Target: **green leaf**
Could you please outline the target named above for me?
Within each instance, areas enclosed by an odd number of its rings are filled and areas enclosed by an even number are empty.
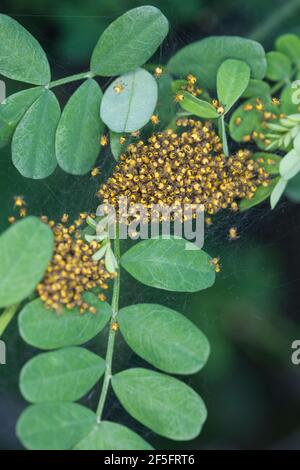
[[[158,88],[158,96],[157,109],[156,111],[159,117],[159,129],[165,129],[169,124],[175,115],[176,111],[176,104],[174,98],[174,94],[172,89],[172,85],[173,81],[171,75],[165,73],[157,80]]]
[[[175,311],[160,305],[150,304],[140,304],[127,307],[120,310],[118,317],[121,332],[125,340],[134,352],[157,368],[169,373],[180,374],[191,374],[200,370],[205,364],[208,358],[210,349],[208,341],[204,334],[189,320],[179,313]]]
[[[228,112],[233,105],[240,97],[247,87],[249,83],[251,70],[249,66],[246,62],[239,60],[232,59],[228,59],[222,63],[218,70],[217,75],[217,88],[218,98],[221,103],[225,108],[225,111]]]
[[[0,74],[5,76],[11,79],[38,85],[45,85],[49,83],[51,79],[49,64],[45,53],[35,38],[23,27],[16,21],[8,16],[0,14],[0,42],[1,46],[0,57]]]
[[[300,41],[299,37],[293,34],[285,34],[281,36],[276,40],[276,49],[290,58],[292,62],[299,66],[300,62]]]
[[[271,94],[271,89],[270,85],[266,82],[262,81],[263,80],[250,79],[249,83],[245,91],[243,92],[242,97],[245,98],[250,98],[255,97],[253,98],[262,97],[269,97]]]
[[[99,117],[99,110],[102,97],[102,92],[96,81],[92,79],[88,79],[81,85],[71,97],[64,109],[57,128],[55,145],[57,160],[60,167],[68,173],[75,175],[81,175],[85,174],[91,170],[95,164],[100,150],[100,137],[104,130],[104,126]]]
[[[143,127],[150,119],[156,106],[158,94],[157,84],[155,79],[150,73],[143,69],[138,69],[133,72],[128,73],[114,80],[105,92],[101,103],[100,114],[103,121],[111,130],[118,133],[135,131]],[[121,91],[117,91],[115,87],[121,87]]]
[[[22,394],[27,401],[34,403],[62,401],[76,401],[83,397],[98,381],[103,374],[105,369],[105,362],[102,358],[86,349],[77,347],[58,349],[57,351],[44,353],[38,355],[25,364],[21,371],[20,380],[20,389]]]
[[[130,140],[129,136],[124,136],[124,135],[120,133],[116,133],[112,131],[110,131],[110,148],[114,158],[117,162],[119,160],[119,156],[125,151],[130,142]],[[120,139],[121,137],[125,137],[126,138],[126,142],[124,144],[120,143]]]
[[[264,49],[258,42],[240,37],[230,36],[214,36],[200,40],[185,47],[175,54],[168,63],[167,68],[173,74],[179,77],[184,77],[190,73],[194,74],[199,80],[200,85],[211,90],[216,90],[216,82],[217,72],[221,64],[227,59],[235,59],[245,61],[251,67],[251,78],[261,79],[265,76],[266,68],[266,61]]]
[[[274,209],[284,192],[287,185],[288,181],[281,177],[278,181],[276,185],[273,190],[270,198],[271,208]]]
[[[279,81],[284,80],[290,77],[292,71],[290,59],[285,55],[280,52],[272,51],[266,54],[267,60],[267,70],[266,77],[270,80],[275,81]]]
[[[0,147],[3,147],[9,143],[15,129],[17,125],[27,110],[41,94],[43,92],[43,88],[36,88],[28,89],[14,94],[10,96],[0,104]]]
[[[54,94],[49,90],[45,89],[42,94],[32,105],[27,111],[18,125],[14,134],[12,142],[12,157],[14,165],[22,175],[29,178],[38,179],[45,178],[52,174],[57,165],[55,153],[55,134],[60,116],[60,106]]]
[[[300,155],[297,151],[293,149],[284,156],[281,160],[279,168],[280,170],[280,175],[286,180],[292,179],[300,170]]]
[[[273,179],[267,187],[261,186],[257,189],[252,199],[242,199],[239,205],[241,211],[244,211],[259,204],[268,198],[271,194],[274,188],[279,180],[279,176],[278,178]]]
[[[168,22],[164,15],[156,8],[152,6],[142,6],[131,10],[127,12],[112,23],[104,32],[100,38],[93,52],[91,60],[91,70],[98,75],[107,76],[122,74],[126,72],[131,71],[147,62],[157,49],[168,33]]]
[[[91,410],[78,404],[70,403],[59,403],[46,403],[33,405],[27,408],[22,414],[17,424],[17,434],[24,447],[33,450],[66,450],[71,449],[82,439],[88,434],[96,422],[96,416]]]
[[[268,174],[271,175],[275,175],[279,174],[279,165],[282,159],[282,157],[273,153],[259,152],[257,152],[251,156],[251,158],[259,163],[261,167],[263,167]]]
[[[19,328],[20,334],[26,342],[35,347],[46,350],[59,348],[67,346],[80,345],[85,343],[94,337],[102,330],[109,320],[111,316],[111,308],[109,304],[98,300],[96,296],[91,293],[86,293],[84,297],[85,301],[98,309],[95,315],[89,314],[81,315],[78,309],[66,310],[59,314],[52,310],[46,309],[42,301],[38,299],[33,301],[25,306],[19,316]]]
[[[20,302],[33,292],[37,284],[42,278],[52,255],[53,247],[53,234],[50,228],[35,217],[29,217],[16,223],[2,234],[0,238],[0,307],[8,306]]]
[[[184,89],[184,87],[186,87],[188,83],[187,80],[183,79],[179,79],[177,80],[173,80],[171,86],[173,94],[175,94]]]
[[[219,118],[219,115],[214,107],[209,103],[194,96],[187,92],[182,92],[184,99],[180,102],[180,106],[185,110],[197,116],[208,119]]]
[[[147,427],[158,434],[173,440],[181,441],[193,439],[199,434],[207,416],[207,412],[204,403],[197,393],[188,386],[175,378],[157,372],[151,371],[141,368],[133,368],[119,373],[112,377],[112,386],[115,393],[123,406],[130,415]]]
[[[137,434],[121,424],[106,421],[102,421],[99,425],[94,427],[90,434],[75,446],[75,450],[150,450],[154,449],[148,443]]]
[[[213,285],[215,278],[215,270],[210,261],[210,257],[202,250],[195,250],[193,244],[183,239],[164,239],[160,238],[141,241],[126,252],[121,259],[121,265],[136,279],[145,285],[171,291],[184,292],[193,292],[207,288]]]

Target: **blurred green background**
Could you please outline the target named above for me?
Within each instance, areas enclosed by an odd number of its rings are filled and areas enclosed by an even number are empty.
[[[175,443],[159,438],[132,420],[120,406],[111,393],[106,409],[106,418],[126,423],[141,433],[155,446],[162,449],[208,449],[300,448],[300,368],[291,364],[291,344],[294,339],[300,339],[300,253],[299,247],[300,221],[300,206],[284,199],[272,214],[267,203],[244,214],[234,215],[223,214],[206,233],[205,247],[210,254],[221,258],[222,269],[213,288],[193,295],[175,295],[142,287],[124,274],[122,285],[122,304],[157,301],[183,312],[204,330],[211,343],[212,354],[204,371],[186,380],[202,395],[207,405],[209,418],[199,439],[186,443]],[[1,12],[14,17],[40,41],[48,55],[55,78],[87,70],[90,54],[100,34],[111,21],[129,9],[144,4],[156,5],[166,14],[171,24],[170,34],[158,53],[158,60],[163,62],[179,48],[198,38],[216,34],[234,34],[259,39],[268,50],[277,35],[284,32],[300,32],[300,0],[287,2],[266,0],[254,0],[247,2],[232,0],[161,0],[145,2],[130,0],[87,0],[83,1],[51,0],[1,0]],[[98,180],[87,177],[73,177],[58,170],[48,179],[41,181],[28,180],[20,176],[11,164],[10,149],[0,149],[0,230],[7,228],[7,217],[13,214],[13,198],[17,193],[25,196],[31,213],[49,215],[57,218],[67,210],[75,215],[82,210],[91,210],[96,206],[95,191],[112,169],[113,160],[108,152],[101,157],[102,174]],[[0,449],[20,448],[14,432],[15,421],[26,404],[18,390],[18,375],[21,367],[35,352],[25,345],[18,336],[15,320],[9,327],[4,336],[7,346],[7,366],[0,366]],[[144,364],[118,339],[115,365],[116,369]],[[106,336],[104,331],[101,337],[91,343],[91,348],[103,354],[106,346]],[[57,89],[57,94],[63,105],[74,90],[74,85]],[[227,236],[228,228],[236,224],[240,236],[238,240],[229,243]],[[98,392],[97,387],[82,402],[95,407]],[[7,81],[8,95],[20,88],[19,84]]]

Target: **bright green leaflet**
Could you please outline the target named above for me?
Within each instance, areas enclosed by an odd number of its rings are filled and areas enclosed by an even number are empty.
[[[113,22],[104,32],[100,38],[93,52],[91,60],[91,70],[98,75],[107,76],[122,74],[126,72],[131,71],[147,62],[154,53],[166,36],[168,32],[168,22],[164,15],[156,8],[152,6],[143,6],[131,10],[126,13]]]
[[[8,97],[5,101],[0,104],[0,147],[6,146],[9,142],[17,125],[27,110],[33,103],[41,94],[43,91],[43,89],[38,87],[37,88],[33,88],[16,93]]]
[[[271,94],[271,89],[270,85],[266,82],[262,81],[263,80],[250,79],[249,83],[246,89],[242,94],[242,98],[263,97],[269,97]]]
[[[94,427],[90,434],[75,446],[75,450],[148,450],[154,449],[143,439],[140,436],[123,425],[112,422],[102,421],[99,425]]]
[[[42,94],[27,111],[18,125],[14,134],[12,142],[12,157],[14,165],[22,175],[29,178],[38,179],[45,178],[52,174],[57,165],[55,153],[55,134],[60,116],[60,106],[54,94],[49,90],[45,89]]]
[[[49,83],[51,79],[49,63],[44,51],[34,37],[23,27],[16,21],[8,16],[0,14],[0,42],[1,46],[0,59],[0,74],[5,76],[11,79],[38,85],[45,85]]]
[[[286,188],[288,181],[282,177],[281,177],[274,188],[272,193],[270,199],[271,208],[274,209],[277,204],[278,203]]]
[[[205,88],[212,90],[216,90],[216,78],[218,69],[223,62],[227,59],[237,59],[247,62],[251,69],[251,77],[258,79],[264,78],[266,70],[266,61],[264,49],[259,43],[248,39],[232,36],[213,36],[188,45],[175,54],[170,60],[167,65],[168,70],[173,74],[179,77],[183,77],[190,73],[194,74],[199,79],[199,83]]]
[[[287,34],[280,36],[276,41],[276,49],[287,56],[291,59],[293,63],[298,64],[296,65],[300,64],[300,41],[299,37],[293,34]]]
[[[105,92],[101,103],[100,114],[103,121],[111,130],[118,133],[135,131],[143,127],[150,119],[153,113],[157,103],[158,93],[157,83],[153,76],[145,70],[140,68],[132,72],[128,73],[114,80]],[[116,86],[122,86],[122,92],[116,92]]]
[[[286,179],[287,180],[292,179],[300,170],[300,154],[294,149],[293,149],[284,156],[281,160],[279,168],[280,172],[280,175]]]
[[[193,374],[200,370],[205,364],[208,358],[210,349],[208,341],[204,334],[189,320],[179,313],[163,306],[154,304],[138,304],[121,309],[118,315],[118,320],[120,324],[120,330],[125,340],[134,352],[157,368],[169,373],[180,374]]]
[[[130,415],[147,427],[158,434],[173,440],[181,441],[193,439],[199,434],[207,416],[207,412],[204,403],[197,393],[188,386],[175,378],[157,372],[151,371],[141,368],[132,368],[119,373],[113,376],[112,381],[112,385],[113,389],[121,403]]]
[[[259,204],[268,198],[271,194],[274,188],[279,180],[279,177],[276,178],[272,180],[272,181],[267,187],[261,186],[257,189],[252,199],[244,199],[240,202],[239,206],[241,211],[244,211]]]
[[[250,77],[250,68],[248,64],[240,60],[228,59],[222,63],[218,70],[217,75],[217,88],[218,98],[220,102],[225,108],[225,112],[228,112],[232,106],[240,97],[247,87],[249,83]]]
[[[184,292],[193,292],[211,287],[215,280],[215,271],[214,267],[210,262],[210,256],[201,250],[194,250],[194,245],[182,239],[161,239],[151,239],[140,242],[133,247],[124,254],[121,259],[121,265],[125,269],[136,279],[145,285],[171,291]]]
[[[21,312],[19,316],[19,328],[20,334],[24,340],[31,345],[38,348],[48,350],[68,346],[84,344],[98,334],[108,322],[111,315],[111,308],[109,304],[98,300],[96,296],[91,293],[85,293],[84,300],[97,308],[97,313],[94,315],[89,314],[83,315],[79,313],[79,309],[65,310],[59,316],[54,310],[45,309],[44,305],[41,300],[37,299],[26,305]]]
[[[92,79],[88,79],[79,87],[69,100],[63,111],[56,133],[56,142],[55,147],[57,160],[60,167],[67,172],[74,175],[83,175],[90,171],[94,165],[98,156],[100,149],[100,137],[103,132],[104,128],[99,116],[99,110],[102,97],[102,92],[96,81]]]
[[[267,68],[266,77],[270,80],[275,81],[279,81],[284,80],[290,77],[292,70],[291,62],[289,58],[285,55],[280,52],[272,51],[266,54],[267,60]]]
[[[91,410],[78,404],[65,402],[60,402],[56,403],[47,403],[32,405],[25,410],[19,419],[17,426],[17,434],[21,442],[27,449],[36,450],[66,450],[71,449],[90,432],[96,421],[96,416]]]
[[[0,238],[0,307],[8,306],[20,302],[33,292],[37,284],[42,278],[52,255],[53,247],[53,234],[50,228],[35,217],[29,217],[24,220],[18,222],[3,233]]]
[[[20,389],[22,394],[27,401],[34,403],[62,401],[76,401],[83,397],[97,382],[103,374],[105,369],[105,362],[102,358],[86,349],[77,347],[70,347],[61,349],[57,351],[40,354],[31,359],[22,369],[20,377]]]
[[[199,117],[210,119],[219,118],[219,115],[214,107],[209,103],[207,101],[201,100],[186,92],[183,92],[182,94],[184,98],[180,103],[180,106],[185,110]]]

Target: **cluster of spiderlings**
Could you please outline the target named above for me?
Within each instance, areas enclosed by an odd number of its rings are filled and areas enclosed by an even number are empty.
[[[198,97],[199,96],[203,93],[203,90],[197,86],[197,79],[194,75],[190,74],[186,76],[186,83],[180,86],[180,88],[176,94],[175,97],[175,101],[179,102],[183,99],[183,95],[179,92],[183,91],[187,91],[188,92],[194,96]]]
[[[127,147],[127,153],[120,156],[121,162],[117,165],[113,174],[97,193],[104,203],[118,208],[121,198],[127,198],[129,205],[136,203],[140,204],[149,209],[154,205],[165,206],[201,205],[207,214],[214,214],[221,209],[231,208],[238,211],[237,199],[251,199],[254,195],[258,186],[268,186],[269,182],[268,174],[256,161],[251,159],[251,153],[247,150],[239,150],[235,156],[225,157],[220,139],[212,129],[211,123],[204,123],[191,119],[179,119],[176,124],[183,128],[180,135],[169,129],[163,132],[155,133],[149,138],[147,143],[140,141]]]
[[[80,313],[87,311],[96,314],[96,308],[85,302],[83,297],[84,293],[92,289],[97,288],[103,290],[109,289],[107,282],[115,276],[107,272],[103,260],[95,262],[92,258],[95,252],[99,250],[100,245],[96,240],[89,243],[82,240],[79,228],[86,218],[86,214],[81,214],[80,218],[67,227],[68,215],[64,214],[61,223],[56,224],[54,221],[50,221],[44,216],[40,218],[52,228],[54,235],[55,244],[53,257],[47,269],[45,276],[37,288],[38,295],[44,303],[46,307],[59,311],[64,308],[71,309],[78,306]],[[105,295],[101,292],[98,296],[99,300],[105,300]]]
[[[242,141],[246,143],[257,140],[261,141],[264,145],[268,145],[272,142],[266,137],[265,132],[268,132],[268,122],[280,118],[285,117],[285,114],[281,113],[279,115],[270,110],[270,106],[266,108],[266,103],[260,98],[256,98],[253,102],[249,102],[244,104],[242,108],[245,113],[254,112],[258,113],[260,124],[261,122],[260,131],[255,130],[250,134],[245,134]],[[240,126],[243,121],[243,117],[237,116],[234,122],[236,126]],[[274,106],[280,106],[280,101],[276,98],[272,98],[270,104]]]
[[[19,195],[14,197],[14,209],[18,211],[18,215],[21,219],[22,218],[26,217],[27,213],[26,204],[25,200],[23,196]],[[16,222],[16,218],[15,216],[12,216],[8,217],[8,221],[11,225],[12,224]]]

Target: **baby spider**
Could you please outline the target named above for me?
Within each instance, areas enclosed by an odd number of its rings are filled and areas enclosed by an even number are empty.
[[[229,229],[229,233],[228,235],[230,240],[235,240],[239,238],[237,231],[237,228],[236,227],[232,227]]]
[[[125,90],[125,86],[124,83],[120,82],[117,82],[114,86],[114,88],[113,88],[116,94],[120,94],[121,93]]]
[[[184,95],[180,93],[178,93],[176,94],[174,99],[176,103],[178,103],[184,100]]]
[[[23,196],[15,196],[14,199],[15,203],[15,207],[24,207],[26,204],[25,200]]]
[[[216,273],[219,273],[221,269],[220,262],[220,257],[215,257],[210,260],[210,264],[215,266],[215,269]]]
[[[100,169],[98,167],[94,167],[96,168],[93,168],[91,172],[91,176],[94,177],[98,176],[100,173]]]
[[[157,125],[159,122],[159,117],[157,115],[153,115],[152,114],[151,119],[152,124]]]
[[[102,146],[106,146],[108,143],[108,139],[106,135],[102,135],[100,139],[100,145]]]
[[[163,71],[163,69],[162,68],[158,66],[158,67],[155,68],[154,74],[156,78],[158,78],[162,75]]]
[[[119,330],[119,324],[117,322],[113,322],[111,326],[111,329],[115,332]]]
[[[61,222],[63,223],[67,223],[69,219],[69,215],[65,213],[64,213],[61,218]]]
[[[24,218],[22,217],[26,217],[27,213],[27,211],[25,207],[21,207],[19,213],[20,217]]]

